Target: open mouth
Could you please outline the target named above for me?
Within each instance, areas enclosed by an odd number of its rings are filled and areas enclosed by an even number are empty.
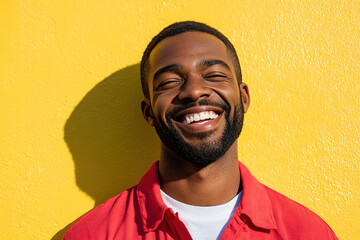
[[[223,113],[223,109],[219,107],[211,106],[197,106],[195,107],[191,107],[181,111],[176,114],[175,113],[174,120],[176,121],[186,125],[199,124],[203,124],[216,119]]]
[[[205,123],[210,120],[216,119],[219,115],[216,112],[212,111],[204,111],[197,113],[193,113],[187,114],[183,116],[181,122],[185,124],[190,124],[194,123],[201,124]]]

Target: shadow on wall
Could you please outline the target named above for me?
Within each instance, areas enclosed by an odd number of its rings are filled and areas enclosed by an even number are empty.
[[[148,125],[141,114],[140,103],[142,96],[139,69],[139,63],[120,70],[114,73],[99,83],[90,91],[84,97],[71,114],[65,125],[64,132],[64,138],[72,155],[75,165],[76,182],[79,188],[95,200],[96,206],[126,189],[138,183],[141,177],[159,156],[160,143],[153,128]],[[59,240],[71,224],[59,231],[51,240]]]

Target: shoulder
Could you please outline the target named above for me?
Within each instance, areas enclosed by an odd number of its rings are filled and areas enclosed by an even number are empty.
[[[312,211],[306,207],[294,201],[280,193],[264,185],[264,187],[267,192],[270,199],[273,210],[274,216],[277,226],[277,230],[291,239],[312,239],[337,239],[337,238],[332,230],[325,221]],[[298,238],[294,238],[295,235]]]
[[[107,236],[112,232],[116,232],[130,221],[126,219],[134,219],[136,214],[135,200],[136,196],[135,197],[136,186],[127,190],[108,200],[102,204],[98,206],[75,221],[65,234],[63,239],[67,240],[80,239],[103,239],[97,237],[101,236]]]

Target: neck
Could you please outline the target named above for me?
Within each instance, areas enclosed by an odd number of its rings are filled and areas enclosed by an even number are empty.
[[[201,206],[213,206],[223,204],[235,197],[239,190],[240,186],[240,173],[238,163],[237,142],[236,140],[226,153],[221,157],[212,163],[204,166],[204,165],[195,164],[181,158],[172,151],[162,144],[161,156],[159,166],[159,173],[161,189],[168,195],[181,202],[192,205]]]

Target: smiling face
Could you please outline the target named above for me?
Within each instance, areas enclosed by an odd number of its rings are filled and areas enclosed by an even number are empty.
[[[238,85],[233,62],[233,58],[222,41],[212,35],[201,32],[186,32],[161,40],[151,53],[149,60],[149,71],[147,77],[150,97],[143,100],[142,108],[144,116],[151,125],[155,126],[157,133],[164,144],[175,153],[185,159],[195,163],[207,164],[214,161],[223,155],[236,140],[241,131],[244,111],[248,106],[248,92],[246,84],[242,83]],[[245,101],[245,107],[241,101]]]

